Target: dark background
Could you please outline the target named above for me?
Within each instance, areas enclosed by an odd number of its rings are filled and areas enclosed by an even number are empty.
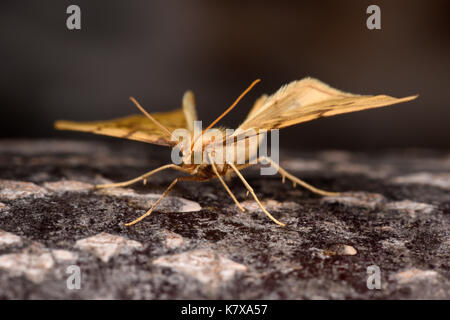
[[[257,77],[263,81],[220,123],[233,128],[241,122],[255,99],[263,93],[272,93],[285,83],[311,75],[341,90],[364,94],[387,94],[399,97],[419,93],[420,97],[415,101],[388,108],[367,111],[314,121],[283,130],[279,136],[283,147],[316,148],[370,149],[400,147],[449,148],[450,85],[450,1],[306,1],[302,2],[234,1],[60,1],[20,1],[0,2],[0,104],[1,108],[0,137],[67,137],[88,138],[89,134],[65,133],[53,130],[52,123],[55,119],[100,120],[137,112],[127,98],[132,94],[151,112],[169,110],[180,106],[181,96],[186,89],[192,89],[196,95],[198,112],[205,125],[214,119]],[[82,14],[82,31],[69,31],[66,27],[66,7],[71,4],[80,5]],[[366,25],[366,9],[371,3],[381,6],[381,30],[367,30]]]

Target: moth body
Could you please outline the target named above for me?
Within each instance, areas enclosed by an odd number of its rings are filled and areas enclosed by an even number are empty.
[[[245,211],[239,202],[223,180],[223,176],[235,175],[240,179],[266,216],[279,225],[286,226],[273,217],[262,205],[254,191],[242,175],[239,170],[258,162],[263,158],[280,173],[284,183],[285,177],[293,182],[294,188],[297,184],[319,195],[338,195],[338,193],[319,190],[289,173],[268,157],[257,158],[258,148],[267,131],[279,129],[320,118],[386,106],[413,100],[418,96],[396,98],[385,95],[361,95],[348,93],[335,89],[316,79],[306,78],[283,86],[271,96],[264,95],[257,99],[246,118],[234,132],[221,128],[213,128],[218,121],[235,107],[237,103],[259,80],[254,81],[235,101],[231,106],[203,131],[196,132],[197,117],[193,92],[187,91],[182,98],[182,108],[169,112],[147,113],[134,98],[130,99],[144,115],[134,115],[114,120],[89,122],[59,121],[55,122],[55,128],[62,130],[71,130],[88,132],[172,147],[176,146],[181,153],[180,161],[164,165],[129,181],[97,186],[98,188],[125,187],[140,181],[146,182],[151,175],[167,169],[179,170],[190,175],[176,178],[146,213],[125,226],[132,225],[146,218],[175,185],[179,181],[185,180],[205,181],[217,178],[240,210]]]

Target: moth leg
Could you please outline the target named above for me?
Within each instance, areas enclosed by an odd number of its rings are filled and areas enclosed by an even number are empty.
[[[139,222],[151,214],[154,209],[160,202],[169,192],[175,185],[178,182],[179,178],[176,178],[169,186],[160,197],[151,207],[147,212],[138,218],[130,222],[125,224],[126,227],[131,226]]]
[[[125,224],[126,227],[131,226],[139,222],[151,214],[155,207],[161,202],[164,197],[166,197],[169,192],[175,185],[178,181],[186,180],[201,181],[204,179],[198,177],[192,176],[184,176],[175,179],[172,182],[159,198],[151,207],[147,212],[138,218],[130,222]]]
[[[125,187],[133,184],[142,180],[146,181],[148,177],[159,172],[170,168],[182,171],[185,171],[182,168],[174,164],[168,164],[148,172],[140,176],[130,180],[122,182],[109,184],[103,184],[95,186],[96,189],[108,188],[117,187]]]
[[[273,221],[277,224],[281,226],[287,226],[283,223],[282,223],[273,217],[265,208],[261,203],[258,198],[254,192],[253,188],[251,187],[239,171],[235,166],[234,164],[230,163],[228,163],[230,166],[235,172],[241,180],[247,189],[252,195],[259,206],[264,213]]]
[[[262,162],[261,160],[264,160],[277,169],[280,174],[281,174],[283,183],[284,183],[285,179],[286,178],[287,178],[293,182],[294,187],[298,184],[307,189],[315,193],[325,196],[337,196],[341,194],[337,192],[331,192],[319,189],[303,181],[289,173],[278,165],[277,163],[268,157],[264,156],[259,158],[258,157],[257,162],[263,163]]]
[[[214,172],[219,180],[222,184],[225,189],[228,193],[235,203],[243,213],[245,210],[236,198],[225,182],[219,174],[216,166],[212,160],[210,154],[208,153],[207,155],[208,157]]]

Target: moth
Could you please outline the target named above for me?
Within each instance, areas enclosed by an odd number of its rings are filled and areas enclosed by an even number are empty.
[[[208,181],[217,178],[240,210],[246,212],[226,183],[224,177],[235,175],[240,179],[261,209],[272,221],[281,226],[286,225],[272,216],[261,203],[253,189],[248,183],[240,171],[252,164],[268,164],[276,168],[284,182],[286,178],[292,182],[294,186],[299,185],[315,193],[322,195],[339,195],[339,193],[321,190],[290,174],[269,157],[259,157],[252,163],[238,164],[231,160],[219,163],[215,161],[212,146],[224,144],[226,140],[232,139],[231,146],[235,146],[239,140],[248,138],[247,132],[279,129],[320,118],[386,106],[409,101],[415,99],[418,95],[401,98],[397,98],[386,95],[358,95],[337,90],[314,78],[305,78],[283,86],[271,96],[264,95],[257,99],[246,118],[231,137],[225,135],[220,142],[207,133],[222,118],[233,109],[246,93],[260,80],[256,80],[235,100],[233,104],[204,130],[195,136],[194,123],[197,119],[194,96],[190,90],[183,95],[181,108],[170,112],[148,113],[132,96],[130,99],[142,113],[112,120],[91,122],[55,121],[55,129],[79,131],[122,138],[171,147],[179,146],[179,141],[171,135],[177,128],[185,128],[190,133],[193,143],[189,146],[181,147],[182,164],[169,163],[128,181],[109,184],[97,185],[96,188],[125,187],[141,181],[145,183],[149,177],[164,170],[173,169],[187,174],[174,179],[160,197],[145,214],[125,225],[131,226],[148,216],[176,184],[180,181]],[[200,163],[191,163],[196,149],[207,154]],[[244,153],[247,160],[256,155],[253,151]]]

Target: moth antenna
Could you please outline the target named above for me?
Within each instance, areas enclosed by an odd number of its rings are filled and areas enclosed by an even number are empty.
[[[191,151],[195,143],[204,133],[210,129],[227,114],[235,107],[238,103],[254,86],[262,80],[260,79],[255,79],[257,80],[253,81],[251,85],[244,91],[241,94],[227,110],[226,110],[217,118],[205,129],[202,132],[198,137],[196,137],[191,146]]]
[[[156,125],[163,131],[169,135],[169,137],[172,137],[172,133],[164,126],[148,113],[139,103],[134,97],[130,97],[129,99],[135,104],[142,113]]]

